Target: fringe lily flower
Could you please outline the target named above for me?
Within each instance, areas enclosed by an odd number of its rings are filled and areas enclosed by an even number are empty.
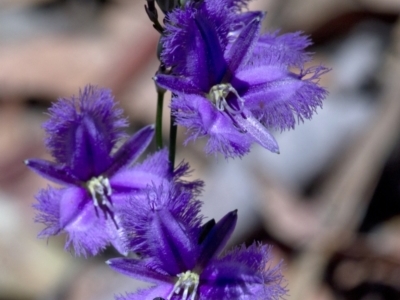
[[[216,224],[213,220],[199,227],[201,219],[197,216],[200,204],[192,199],[191,194],[157,192],[153,195],[149,195],[147,208],[141,204],[141,210],[130,209],[126,219],[129,224],[125,227],[131,231],[131,246],[137,250],[142,258],[119,258],[111,259],[107,263],[116,271],[129,276],[155,284],[155,286],[122,296],[117,297],[118,300],[151,300],[155,299],[176,300],[232,300],[277,299],[286,292],[282,285],[282,277],[278,266],[267,270],[267,263],[271,258],[270,247],[255,244],[247,248],[243,246],[221,255],[222,251],[235,227],[237,216],[236,211],[230,212]]]
[[[37,159],[30,159],[25,162],[27,166],[47,179],[64,186],[63,188],[50,187],[40,191],[37,197],[38,203],[34,206],[39,212],[36,220],[48,226],[38,236],[47,237],[64,231],[68,232],[67,248],[72,244],[76,254],[95,254],[111,242],[120,253],[126,253],[121,241],[123,230],[120,224],[119,209],[124,206],[126,199],[152,182],[161,182],[160,177],[166,175],[159,172],[162,164],[167,170],[166,154],[158,153],[134,169],[129,165],[147,148],[154,134],[154,126],[148,126],[139,131],[115,151],[116,144],[125,136],[123,129],[128,125],[122,115],[122,110],[116,107],[110,91],[87,85],[77,98],[61,99],[50,108],[50,118],[43,126],[47,134],[46,145],[56,162]]]
[[[278,144],[268,130],[273,129],[283,130],[295,127],[296,122],[311,118],[317,107],[321,106],[327,91],[317,84],[319,78],[327,69],[321,66],[304,70],[304,63],[311,58],[303,49],[309,45],[309,40],[297,33],[280,36],[276,34],[262,34],[260,30],[264,12],[251,12],[241,13],[240,9],[248,1],[234,0],[205,0],[203,1],[188,1],[183,8],[174,10],[167,15],[167,22],[162,41],[163,49],[161,57],[162,61],[171,70],[170,74],[158,74],[154,79],[160,87],[171,90],[174,96],[170,105],[177,123],[191,130],[187,141],[203,136],[209,137],[206,147],[207,154],[221,152],[227,157],[241,156],[248,152],[252,143],[256,143],[273,152],[279,152]],[[299,69],[297,73],[292,71],[293,66]]]

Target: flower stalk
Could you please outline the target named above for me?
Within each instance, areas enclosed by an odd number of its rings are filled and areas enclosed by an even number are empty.
[[[170,124],[170,135],[169,154],[169,158],[170,170],[172,170],[174,169],[175,161],[176,145],[177,131],[177,125],[175,121],[175,116],[174,116],[171,111]]]
[[[156,144],[157,150],[159,150],[163,148],[162,131],[162,118],[163,106],[165,90],[161,89],[157,89],[157,106],[155,132]]]

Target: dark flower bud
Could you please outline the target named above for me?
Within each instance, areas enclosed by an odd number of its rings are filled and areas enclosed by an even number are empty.
[[[157,3],[160,8],[163,12],[165,14],[166,14],[171,11],[175,8],[179,6],[180,2],[180,0],[156,0]]]
[[[157,22],[158,16],[157,9],[156,9],[154,0],[147,0],[147,5],[145,5],[145,9],[148,16],[151,21],[156,22]]]
[[[155,6],[155,1],[153,0],[147,0],[147,5],[145,5],[145,10],[149,18],[153,23],[153,27],[160,33],[162,33],[164,29],[163,28],[161,24],[159,23],[158,18],[158,14],[157,10]]]

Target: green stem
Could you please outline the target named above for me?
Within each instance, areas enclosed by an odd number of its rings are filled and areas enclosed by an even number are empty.
[[[173,171],[175,163],[176,144],[177,132],[177,126],[175,123],[175,117],[174,117],[171,112],[170,125],[170,135],[169,154],[169,160],[171,173]]]
[[[156,145],[158,150],[162,149],[163,145],[162,134],[162,122],[163,104],[165,91],[158,89],[157,92],[157,103],[156,122],[155,134],[156,140]]]

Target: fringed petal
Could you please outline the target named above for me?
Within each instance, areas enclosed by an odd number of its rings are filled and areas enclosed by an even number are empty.
[[[175,113],[177,124],[189,128],[189,135],[185,143],[207,135],[208,139],[205,150],[207,154],[212,154],[223,153],[225,157],[233,157],[242,156],[249,152],[252,139],[243,132],[240,132],[240,128],[236,127],[231,119],[225,114],[217,110],[208,99],[201,96],[193,95],[178,95],[172,99],[171,108]]]
[[[246,300],[255,299],[278,299],[285,295],[287,291],[284,287],[284,281],[281,272],[281,263],[273,267],[269,266],[271,259],[271,248],[268,246],[254,244],[249,247],[242,246],[232,250],[222,257],[211,262],[203,272],[201,276],[200,294],[206,299],[215,300],[242,299]]]
[[[123,118],[121,109],[117,108],[110,90],[98,88],[94,86],[88,85],[80,93],[78,97],[63,98],[54,103],[49,110],[50,118],[43,126],[47,134],[46,145],[58,162],[64,164],[69,164],[75,151],[75,145],[72,141],[75,135],[75,131],[80,123],[82,118],[86,116],[90,118],[99,133],[102,137],[101,139],[105,144],[104,146],[110,151],[117,140],[124,136],[123,128],[127,127],[127,121]]]
[[[173,285],[169,284],[164,284],[162,285],[157,285],[157,286],[146,289],[141,289],[134,293],[129,293],[125,295],[120,295],[115,298],[117,300],[157,300],[166,299],[168,296],[173,287]]]
[[[42,223],[47,227],[39,233],[38,238],[46,238],[50,236],[56,235],[60,233],[62,229],[60,226],[60,215],[59,202],[61,197],[63,193],[63,190],[52,187],[47,187],[49,188],[40,190],[36,197],[38,203],[36,203],[32,206],[38,211],[38,213],[35,218],[35,222]]]

